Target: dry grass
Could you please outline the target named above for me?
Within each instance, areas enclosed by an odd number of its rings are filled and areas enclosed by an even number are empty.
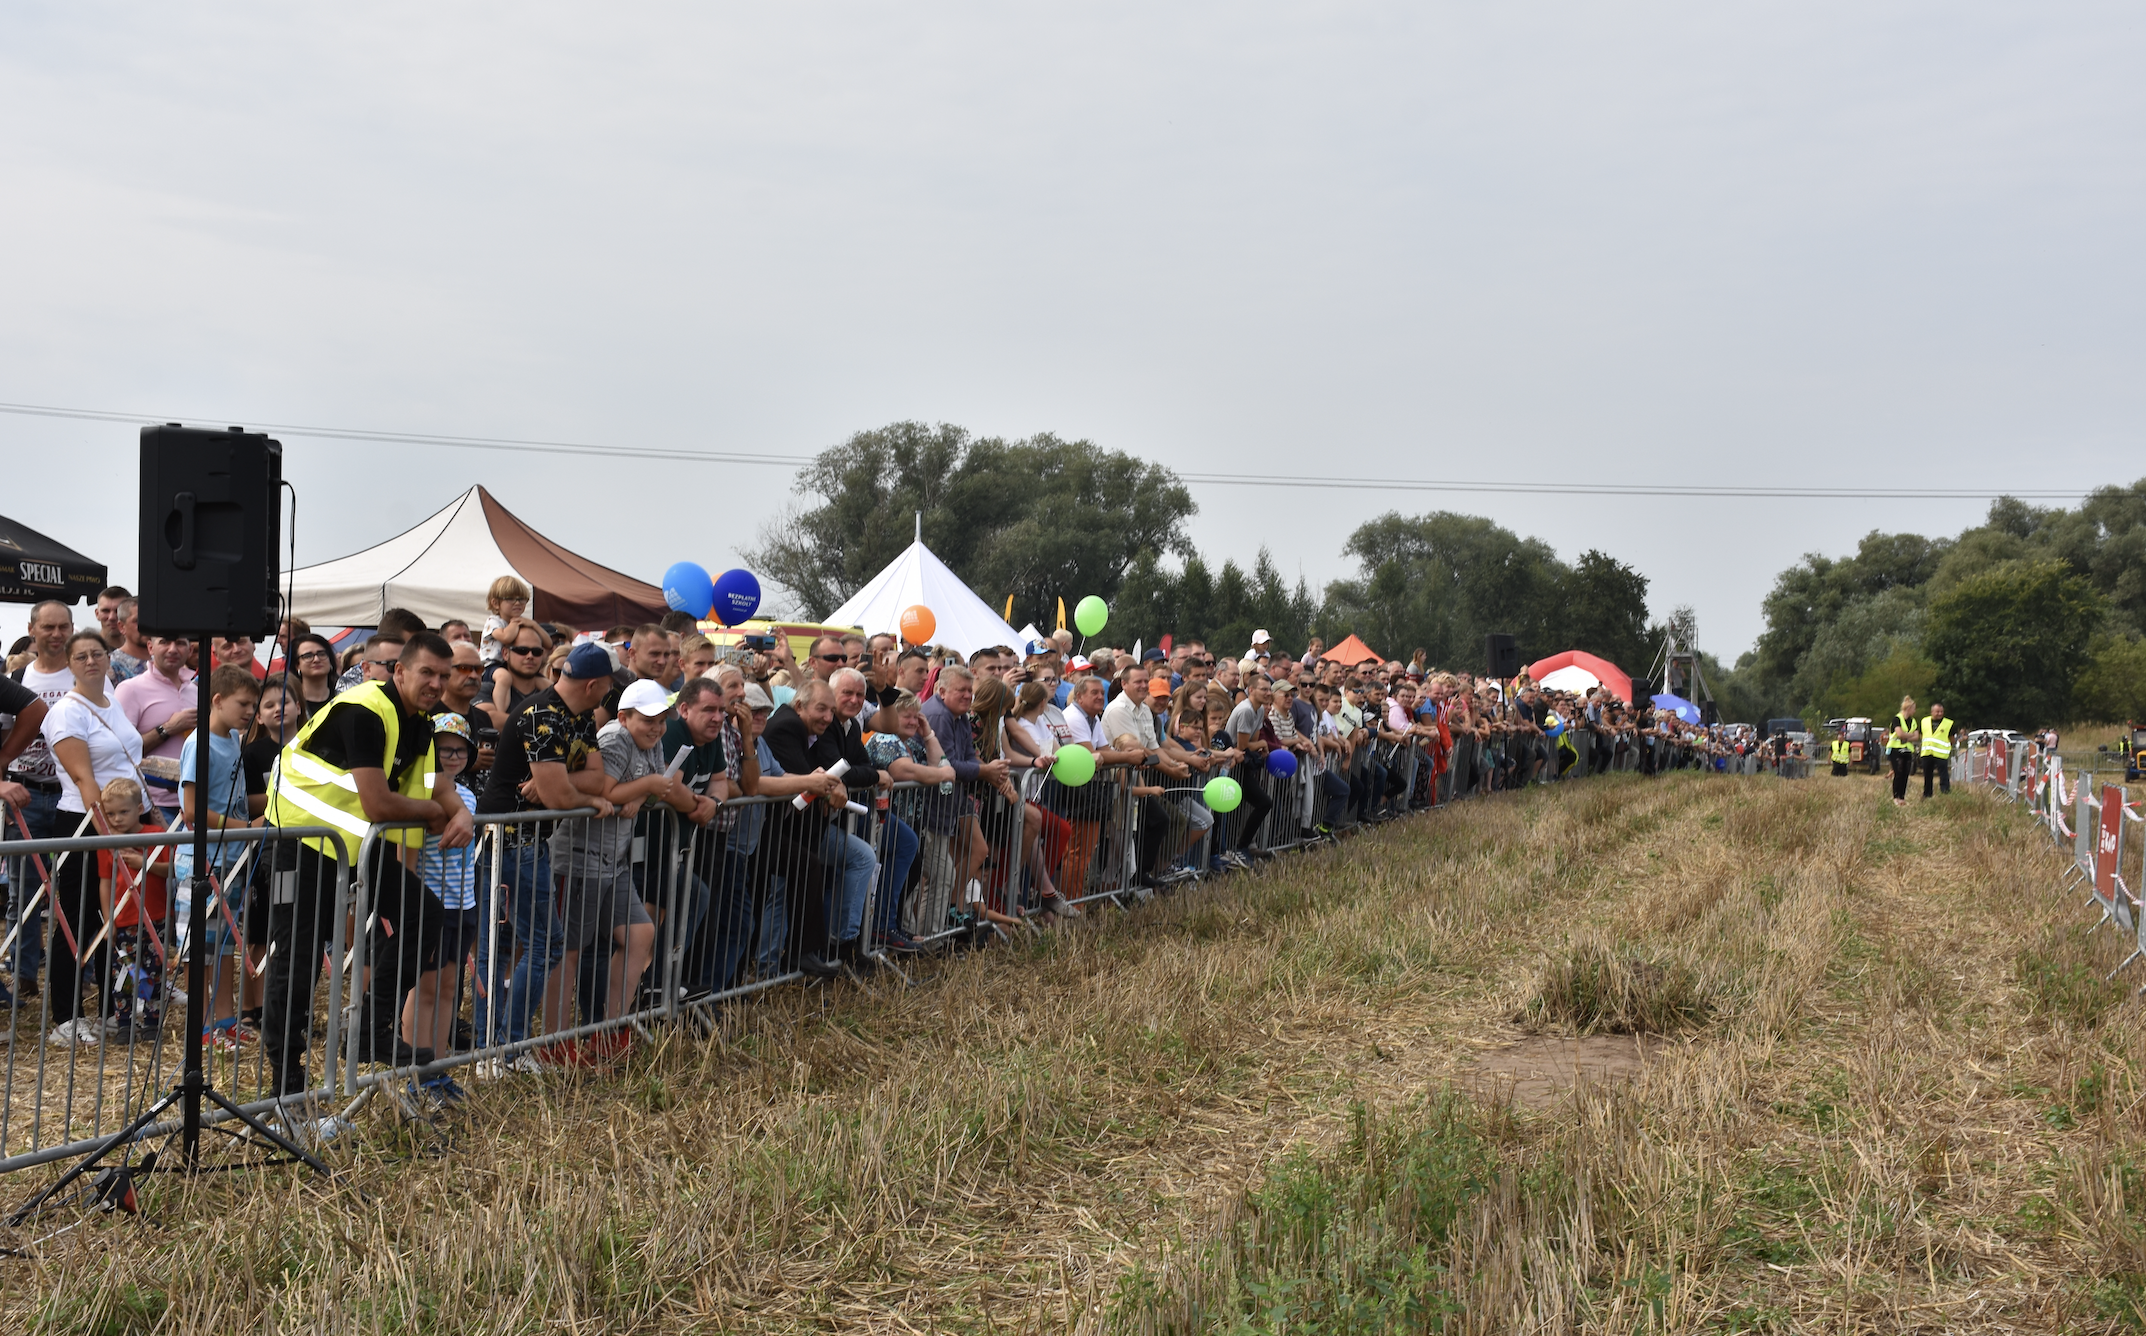
[[[2092,986],[2117,956],[2114,935],[2085,936],[2075,897],[2052,892],[2056,859],[2017,815],[1971,795],[1897,813],[1872,782],[1677,777],[1477,803],[1011,950],[949,962],[909,991],[797,990],[745,1009],[720,1043],[674,1037],[612,1076],[482,1086],[469,1126],[448,1138],[371,1116],[325,1191],[285,1172],[151,1187],[147,1223],[98,1219],[0,1266],[0,1330],[105,1331],[1233,1330],[1302,1329],[1600,1330],[2124,1330],[2146,1290],[2146,1131],[2139,1114],[2146,1060],[2123,990]],[[1680,1030],[1630,1087],[1589,1087],[1542,1113],[1438,1092],[1479,1054],[1521,1037],[1516,1015],[1545,1030]]]

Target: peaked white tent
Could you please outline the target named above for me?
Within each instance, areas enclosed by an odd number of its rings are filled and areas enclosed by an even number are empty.
[[[859,626],[866,634],[891,633],[899,636],[902,611],[920,604],[932,612],[936,625],[932,643],[950,646],[966,656],[991,645],[1019,646],[1020,635],[940,561],[919,539],[824,622],[829,625]]]
[[[513,515],[481,486],[474,486],[419,525],[372,548],[292,572],[295,612],[317,626],[376,626],[387,607],[407,608],[432,626],[456,617],[482,627],[488,587],[497,576],[514,573],[533,589],[532,617],[587,629],[657,620],[666,609],[661,590],[579,556],[540,534]]]

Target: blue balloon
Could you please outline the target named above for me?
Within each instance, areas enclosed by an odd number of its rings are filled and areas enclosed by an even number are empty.
[[[760,605],[761,591],[759,583],[752,573],[743,569],[734,569],[725,572],[716,579],[713,588],[713,617],[726,626],[736,626],[752,618]]]
[[[663,592],[666,603],[671,609],[688,613],[697,619],[706,617],[714,598],[714,592],[710,577],[704,568],[693,562],[678,562],[668,567],[663,578]]]
[[[1285,778],[1292,776],[1296,773],[1298,766],[1296,757],[1293,752],[1286,750],[1275,750],[1269,753],[1266,764],[1269,773],[1275,776]]]

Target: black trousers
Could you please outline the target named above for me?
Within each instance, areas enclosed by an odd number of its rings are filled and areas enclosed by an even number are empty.
[[[48,870],[57,862],[52,900],[72,930],[76,947],[86,949],[103,924],[97,853],[78,849],[62,855],[46,855]],[[110,934],[91,956],[78,961],[75,948],[70,948],[57,916],[52,916],[46,985],[52,1023],[56,1025],[83,1017],[82,990],[85,972],[98,982],[109,976],[111,951]],[[88,1013],[92,1018],[100,1018],[104,1010],[101,986],[98,1002]],[[19,865],[35,876],[35,864],[25,857]]]
[[[783,877],[788,935],[782,957],[786,968],[793,968],[804,953],[824,958],[832,953],[827,902],[833,872],[820,856],[826,823],[822,821],[809,824],[802,818],[792,817],[780,840],[770,847],[763,841],[772,860],[770,870]]]
[[[1169,809],[1161,797],[1144,795],[1137,800],[1139,817],[1138,848],[1136,869],[1137,875],[1152,876],[1161,858],[1172,826]]]
[[[1242,797],[1237,816],[1239,827],[1235,847],[1238,852],[1245,852],[1253,847],[1264,822],[1273,809],[1274,803],[1265,791],[1265,786],[1249,767],[1241,770],[1238,776]]]
[[[1923,779],[1923,798],[1931,798],[1933,781],[1942,792],[1949,794],[1949,758],[1925,755],[1921,759]]]
[[[1897,801],[1904,801],[1909,783],[1915,768],[1915,754],[1905,750],[1890,750],[1888,754],[1892,771],[1892,796]]]
[[[270,875],[269,938],[262,1030],[263,1046],[278,1096],[307,1089],[306,1056],[315,1035],[315,1004],[326,948],[333,939],[337,863],[332,858],[300,845],[276,861],[294,863]],[[422,922],[428,900],[419,876],[405,868],[395,855],[396,846],[382,842],[365,874],[372,891],[368,956],[370,971],[358,1025],[358,1061],[392,1062],[401,1005],[421,971],[427,925]]]

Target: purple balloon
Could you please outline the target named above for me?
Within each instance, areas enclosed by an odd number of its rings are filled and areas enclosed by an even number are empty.
[[[1286,750],[1276,750],[1269,753],[1266,764],[1269,773],[1278,777],[1286,778],[1294,775],[1298,767],[1296,758],[1293,752]]]
[[[755,575],[743,569],[734,569],[725,572],[714,581],[712,616],[726,626],[736,626],[752,618],[761,603],[761,589]]]

